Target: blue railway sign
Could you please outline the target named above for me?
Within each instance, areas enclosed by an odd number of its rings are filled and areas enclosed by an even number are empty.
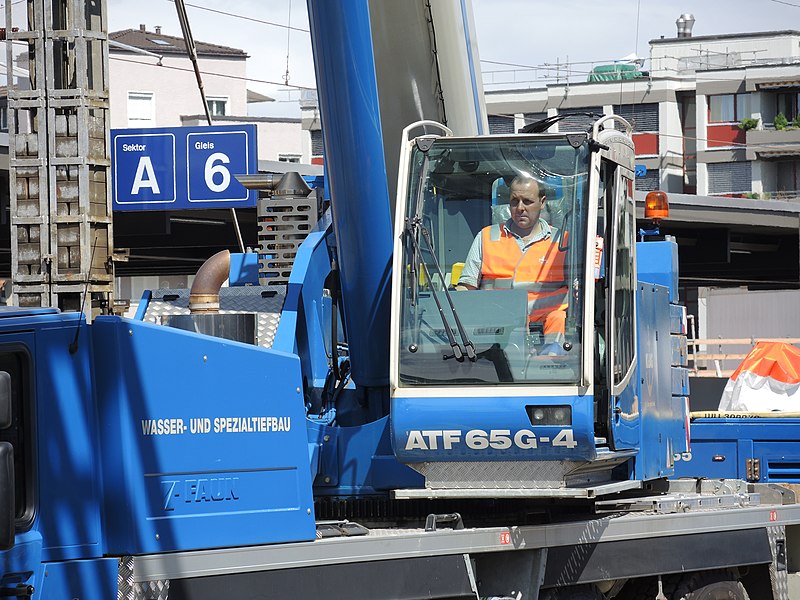
[[[257,192],[245,189],[234,177],[239,174],[255,174],[257,170],[256,131],[255,125],[138,129],[117,129],[111,131],[113,210],[118,211],[147,210],[174,210],[196,208],[235,208],[256,206]]]

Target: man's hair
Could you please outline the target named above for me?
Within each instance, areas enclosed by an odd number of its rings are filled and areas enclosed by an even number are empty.
[[[539,192],[539,198],[547,196],[547,188],[543,182],[536,178],[526,174],[516,175],[509,185],[509,190],[516,185],[525,186],[534,183],[537,185]]]

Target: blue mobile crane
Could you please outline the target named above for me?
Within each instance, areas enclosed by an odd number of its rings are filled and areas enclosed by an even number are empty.
[[[408,35],[391,9],[359,0],[334,3],[309,0],[332,210],[301,245],[284,294],[257,286],[238,288],[278,322],[266,347],[150,322],[147,314],[159,303],[179,306],[180,294],[147,297],[136,318],[98,317],[89,325],[78,313],[9,307],[0,314],[0,594],[8,597],[105,599],[262,598],[712,598],[787,598],[786,526],[800,522],[797,505],[764,505],[740,482],[727,482],[725,495],[706,495],[702,481],[668,483],[675,455],[688,451],[684,313],[678,302],[675,242],[636,243],[631,127],[617,116],[602,117],[587,131],[487,136],[478,80],[470,67],[462,78],[448,68],[431,95],[467,100],[445,104],[420,98],[420,81],[382,82],[381,56],[407,67],[389,50]],[[509,182],[524,171],[548,188],[548,215],[564,258],[568,303],[564,337],[549,347],[528,315],[528,289],[457,291],[458,270],[476,233],[506,218]],[[446,28],[458,29],[463,65],[474,59],[469,12],[465,2],[452,2],[450,18],[440,19],[445,3],[412,5],[425,27],[437,23],[437,62],[447,53]],[[200,271],[186,305],[226,306],[227,257],[223,254]],[[192,314],[194,325],[224,316]],[[386,85],[412,99],[395,112],[400,99]],[[405,126],[391,128],[385,114]]]

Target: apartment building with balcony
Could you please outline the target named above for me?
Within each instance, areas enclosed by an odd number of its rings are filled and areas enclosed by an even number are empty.
[[[800,64],[800,30],[750,33],[675,37],[650,40],[650,61],[642,61],[624,76],[595,77],[597,69],[579,67],[585,74],[578,79],[567,74],[562,81],[524,89],[518,86],[490,85],[485,94],[492,132],[515,131],[535,120],[554,115],[570,115],[550,129],[554,131],[585,127],[592,119],[584,114],[620,114],[633,124],[638,165],[646,167],[645,175],[636,179],[638,190],[662,189],[673,193],[769,199],[800,199]],[[788,121],[784,128],[775,119],[780,112]]]

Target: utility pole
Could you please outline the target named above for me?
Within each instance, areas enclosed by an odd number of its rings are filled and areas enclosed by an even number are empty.
[[[9,170],[10,191],[13,304],[31,307],[56,307],[68,311],[85,310],[88,321],[98,314],[111,312],[114,281],[109,146],[109,104],[107,8],[106,0],[27,0],[26,19],[15,28],[12,2],[6,2],[6,55],[8,86]],[[29,86],[13,86],[16,55],[24,53],[27,47]]]

